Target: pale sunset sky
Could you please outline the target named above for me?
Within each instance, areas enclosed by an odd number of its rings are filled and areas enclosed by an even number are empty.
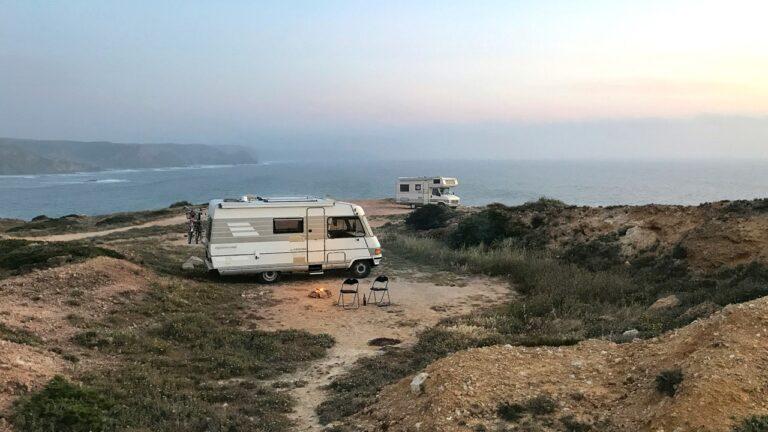
[[[0,1],[0,136],[10,137],[141,142],[184,142],[251,145],[268,152],[304,150],[311,155],[359,150],[358,155],[535,158],[580,157],[768,157],[768,2],[762,1],[413,1]]]

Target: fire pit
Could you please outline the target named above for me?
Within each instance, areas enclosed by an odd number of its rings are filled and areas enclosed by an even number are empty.
[[[309,297],[312,298],[322,299],[325,298],[330,298],[332,297],[332,293],[330,290],[323,287],[316,287],[309,293]]]

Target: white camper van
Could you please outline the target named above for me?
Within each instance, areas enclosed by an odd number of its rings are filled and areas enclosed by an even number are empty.
[[[459,205],[460,198],[452,193],[451,188],[458,186],[458,181],[456,178],[444,177],[402,177],[398,179],[396,187],[396,202],[413,206],[431,204],[442,204],[454,207]]]
[[[320,275],[326,269],[349,269],[355,277],[367,277],[372,267],[380,264],[382,257],[381,245],[369,226],[362,208],[354,204],[327,199],[304,197],[263,198],[247,196],[239,200],[210,200],[208,211],[208,228],[206,238],[206,262],[209,270],[216,270],[222,275],[255,273],[262,282],[271,283],[278,280],[281,272],[307,272]]]

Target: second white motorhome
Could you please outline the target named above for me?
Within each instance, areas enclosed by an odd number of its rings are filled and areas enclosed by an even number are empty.
[[[257,198],[245,197],[241,200],[211,200],[208,209],[208,227],[206,239],[206,264],[210,270],[217,270],[221,275],[254,273],[264,283],[276,282],[282,272],[308,272],[312,274],[319,274],[328,269],[349,269],[353,276],[360,278],[365,277],[370,273],[372,267],[381,264],[382,254],[380,243],[372,231],[362,208],[354,204],[327,199],[308,197]]]
[[[451,188],[458,186],[458,179],[449,177],[402,177],[398,179],[396,187],[396,202],[413,206],[417,206],[431,204],[441,204],[455,207],[459,205],[460,199],[458,196],[454,195]]]

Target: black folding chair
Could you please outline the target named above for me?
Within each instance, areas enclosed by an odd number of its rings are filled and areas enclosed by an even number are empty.
[[[389,306],[391,303],[391,299],[389,294],[388,285],[388,276],[382,275],[376,278],[373,282],[369,291],[368,297],[366,300],[368,304],[374,303],[378,306]],[[374,300],[371,303],[371,297]],[[384,300],[386,296],[386,303]],[[380,298],[378,297],[380,293]]]
[[[339,299],[336,303],[344,309],[357,309],[360,305],[360,301],[358,296],[359,280],[352,278],[345,280],[342,284],[339,295]],[[345,295],[352,295],[353,297],[350,303],[345,303]]]

